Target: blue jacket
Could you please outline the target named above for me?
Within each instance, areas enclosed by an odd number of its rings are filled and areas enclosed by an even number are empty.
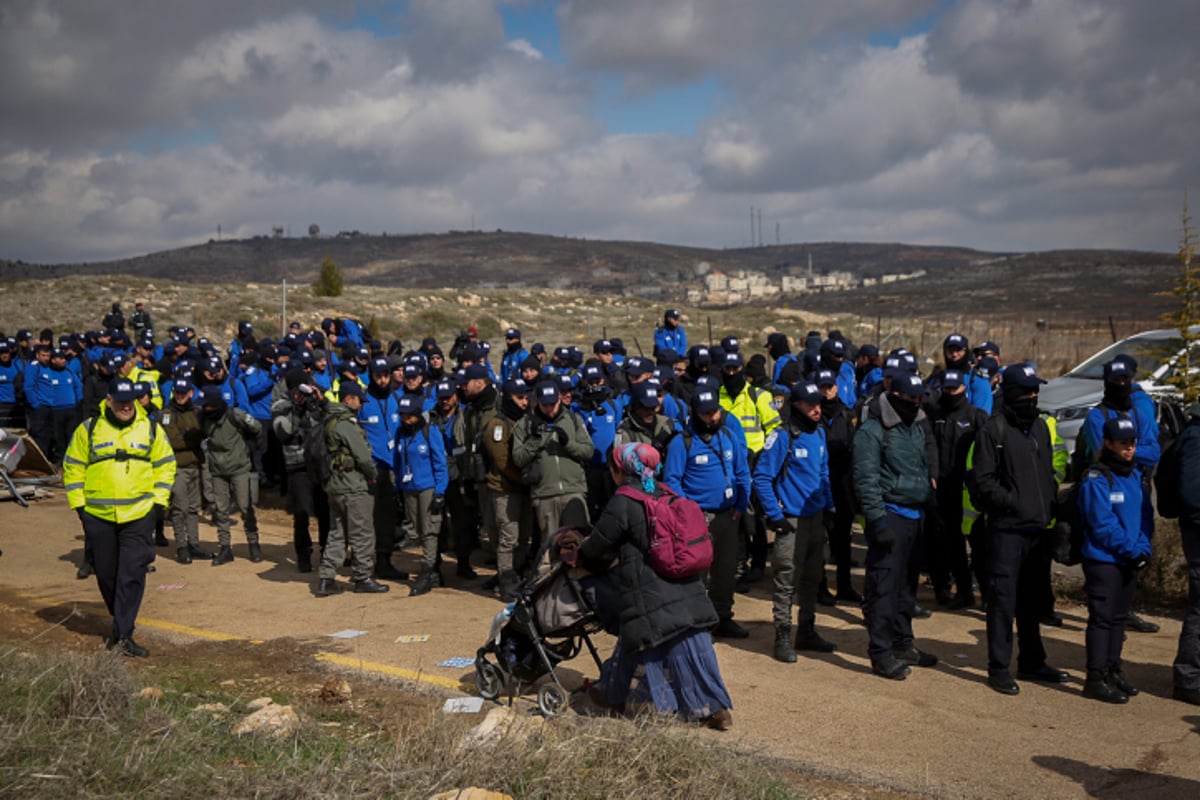
[[[432,489],[435,495],[444,495],[448,485],[448,474],[444,439],[439,429],[431,430],[426,422],[419,431],[398,430],[394,445],[395,487],[400,491],[414,493]]]
[[[781,356],[775,363],[772,376],[772,382],[776,385],[781,385],[781,375],[784,369],[789,363],[797,360],[795,355],[789,352]]]
[[[858,396],[865,396],[869,395],[872,388],[883,381],[882,369],[878,367],[874,367],[865,374],[863,378],[859,381],[856,388]]]
[[[975,374],[971,374],[969,382],[967,386],[968,400],[972,405],[982,410],[989,415],[992,413],[994,396],[991,382],[987,379]]]
[[[1149,395],[1139,389],[1132,394],[1133,405],[1129,415],[1137,424],[1137,444],[1134,463],[1141,467],[1143,472],[1148,474],[1160,459],[1159,431],[1152,400]],[[1101,449],[1103,437],[1103,425],[1107,420],[1118,416],[1118,412],[1098,404],[1089,411],[1081,428],[1077,442],[1077,448],[1082,447],[1083,454],[1091,461]]]
[[[672,330],[661,325],[656,328],[654,335],[654,354],[668,349],[673,350],[682,357],[688,351],[688,340],[686,331],[682,325]]]
[[[22,374],[22,368],[15,359],[7,366],[0,365],[0,403],[16,403],[16,384],[18,375]]]
[[[82,383],[76,375],[68,369],[64,368],[60,370],[50,367],[40,370],[38,392],[44,406],[52,408],[71,408],[82,401]]]
[[[837,378],[838,396],[847,407],[853,408],[857,400],[857,395],[854,366],[848,361],[843,361]]]
[[[703,440],[691,423],[683,433],[672,438],[668,446],[666,460],[663,471],[663,480],[673,491],[698,503],[704,511],[715,512],[730,510],[744,512],[749,504],[751,487],[751,477],[748,464],[748,450],[740,423],[726,412],[722,412],[723,425],[708,443]]]
[[[753,472],[753,484],[768,519],[775,521],[784,517],[810,517],[834,506],[829,475],[829,460],[824,427],[819,426],[811,433],[795,430],[789,425],[775,428],[767,437]]]
[[[43,367],[38,361],[33,361],[26,366],[24,372],[24,382],[23,382],[26,405],[32,409],[40,408],[46,405],[46,399],[41,395],[40,376],[42,371],[49,367]]]
[[[393,452],[400,427],[400,420],[396,395],[390,391],[385,399],[379,399],[369,389],[365,394],[363,405],[358,414],[358,422],[364,431],[373,456],[378,465],[388,469],[392,468],[394,460]]]
[[[500,378],[501,382],[520,376],[520,365],[529,355],[528,351],[521,346],[515,351],[504,355],[501,360],[501,373]]]
[[[1080,486],[1078,498],[1080,514],[1086,524],[1084,540],[1081,552],[1083,559],[1112,563],[1120,563],[1151,553],[1151,546],[1142,524],[1142,486],[1139,471],[1135,469],[1128,477],[1111,473],[1112,485],[1101,470],[1092,468],[1084,478]]]
[[[613,399],[609,398],[592,410],[588,410],[577,404],[573,404],[573,409],[584,421],[594,448],[592,457],[589,463],[593,465],[603,465],[607,463],[607,455],[613,444],[617,428],[622,419],[621,409]]]
[[[236,406],[244,410],[257,420],[261,421],[269,421],[271,417],[270,409],[272,389],[275,383],[268,372],[257,366],[247,367],[243,373],[234,383]]]

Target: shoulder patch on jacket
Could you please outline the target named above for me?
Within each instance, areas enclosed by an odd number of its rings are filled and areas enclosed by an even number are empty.
[[[778,437],[779,431],[774,429],[767,437],[764,443],[764,450],[768,450],[772,449]]]

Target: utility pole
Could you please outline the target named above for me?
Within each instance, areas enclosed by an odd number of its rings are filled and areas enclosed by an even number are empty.
[[[763,246],[764,242],[762,234],[762,224],[761,209],[757,209],[757,226],[758,246]]]
[[[755,235],[755,209],[752,205],[750,208],[750,220],[751,242],[751,247],[756,246]]]
[[[287,332],[287,282],[285,277],[282,282],[281,322],[281,339],[286,336]]]

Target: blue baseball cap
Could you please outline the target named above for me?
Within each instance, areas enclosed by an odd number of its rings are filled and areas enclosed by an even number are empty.
[[[510,378],[503,383],[502,390],[505,395],[523,395],[528,394],[529,388],[527,383],[523,380],[519,378]]]
[[[957,370],[948,370],[943,373],[941,385],[943,389],[954,389],[964,386],[964,376],[962,372]]]
[[[1036,389],[1048,382],[1037,376],[1036,371],[1032,366],[1025,364],[1014,364],[1005,368],[1002,374],[1002,385],[1007,386],[1015,385],[1027,389]]]
[[[544,381],[538,384],[535,388],[535,394],[536,402],[541,405],[553,405],[560,401],[559,391],[554,382]]]
[[[422,400],[414,395],[404,394],[397,399],[397,411],[402,415],[419,415],[422,411]]]
[[[1114,442],[1118,441],[1137,440],[1137,429],[1135,423],[1130,418],[1118,418],[1109,419],[1104,423],[1103,430],[1103,438]]]
[[[894,378],[891,385],[891,390],[905,395],[909,397],[919,398],[925,395],[927,391],[926,386],[919,376],[910,374],[905,375]]]
[[[699,414],[708,413],[720,408],[719,397],[717,391],[706,387],[698,389],[692,398],[691,404],[693,413]]]
[[[444,399],[454,395],[456,392],[456,388],[453,382],[449,380],[442,380],[437,383],[435,387],[435,395],[437,399]]]
[[[821,400],[821,395],[818,387],[815,383],[798,382],[791,388],[790,395],[790,399],[792,403],[803,402],[813,404],[819,404]]]
[[[134,382],[126,378],[118,378],[110,382],[108,394],[109,398],[116,401],[125,402],[135,400],[139,395],[138,391]]]
[[[660,401],[659,387],[649,381],[635,384],[629,389],[632,404],[645,408],[656,408]]]

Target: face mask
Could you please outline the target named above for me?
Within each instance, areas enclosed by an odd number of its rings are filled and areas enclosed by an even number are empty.
[[[938,398],[939,407],[947,411],[951,411],[962,407],[966,401],[966,393],[953,394],[943,393]]]
[[[1118,410],[1129,410],[1132,406],[1131,398],[1132,392],[1132,384],[1127,384],[1105,382],[1104,387],[1104,401],[1106,405]]]
[[[716,434],[718,430],[722,427],[723,418],[719,417],[716,422],[711,424],[706,422],[697,414],[693,416],[693,423],[697,431],[702,434],[709,435]]]
[[[1006,407],[1017,421],[1026,425],[1032,424],[1038,416],[1037,396],[1017,399],[1006,403]]]
[[[746,384],[746,378],[743,372],[731,374],[723,374],[722,379],[723,386],[731,397],[735,397],[740,394]]]
[[[915,420],[919,407],[918,403],[908,399],[907,397],[894,394],[889,398],[892,406],[905,425],[911,425]]]

